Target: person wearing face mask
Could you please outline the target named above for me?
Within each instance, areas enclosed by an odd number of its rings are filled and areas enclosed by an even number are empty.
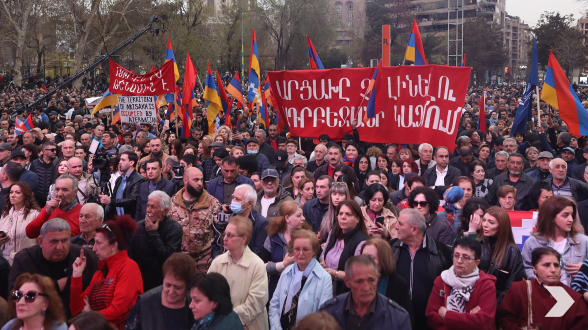
[[[252,137],[247,142],[247,153],[253,155],[255,155],[255,157],[258,162],[259,171],[263,172],[266,169],[270,166],[270,163],[268,159],[264,154],[259,152],[259,148],[260,148],[259,142],[256,138]]]
[[[179,223],[183,231],[181,247],[181,251],[191,256],[196,264],[196,273],[206,273],[212,261],[211,251],[211,247],[215,237],[215,229],[219,221],[218,216],[222,211],[220,202],[204,189],[203,175],[202,171],[194,167],[190,167],[185,170],[183,178],[184,187],[177,192],[171,199],[172,204],[169,217]]]
[[[256,255],[260,255],[263,249],[264,243],[267,237],[267,232],[268,220],[253,209],[253,208],[257,201],[257,194],[254,188],[248,184],[241,184],[236,187],[232,196],[232,200],[230,204],[230,210],[233,215],[238,215],[251,220],[253,226],[251,238],[247,244],[250,250]],[[213,259],[225,252],[223,242],[220,236],[221,232],[217,232],[211,248]]]
[[[140,295],[125,321],[125,329],[130,330],[191,330],[194,320],[190,307],[191,299],[189,295],[188,284],[191,279],[196,275],[196,267],[191,257],[184,253],[178,252],[173,254],[167,259],[163,265],[162,270],[164,276],[163,285],[154,288]]]

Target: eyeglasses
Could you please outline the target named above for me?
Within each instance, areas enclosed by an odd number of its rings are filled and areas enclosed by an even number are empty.
[[[299,252],[307,253],[311,251],[311,249],[309,248],[293,248],[293,251],[296,253],[301,253]]]
[[[34,302],[39,295],[42,296],[48,297],[48,295],[43,293],[36,292],[32,292],[32,291],[25,294],[17,290],[13,292],[13,298],[15,302],[19,302],[24,295],[25,301],[25,302],[30,303]]]
[[[231,238],[240,237],[243,235],[235,235],[231,233],[225,232],[224,235],[225,238]]]
[[[426,201],[414,201],[413,203],[415,207],[418,206],[422,207],[426,207],[428,204],[428,202]]]
[[[57,149],[45,149],[46,151],[55,152],[56,152]]]
[[[454,254],[453,256],[453,260],[456,261],[458,261],[461,257],[461,259],[464,263],[468,263],[474,259],[467,255],[458,255]]]

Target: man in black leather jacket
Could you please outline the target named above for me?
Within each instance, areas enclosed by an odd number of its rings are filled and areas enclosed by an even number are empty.
[[[137,200],[139,196],[139,191],[141,184],[146,180],[135,170],[135,166],[138,160],[138,156],[133,152],[129,151],[121,154],[120,157],[119,167],[122,173],[121,177],[117,178],[114,188],[110,197],[103,194],[100,195],[100,200],[103,205],[107,205],[106,212],[107,216],[105,217],[108,219],[115,215],[120,215],[127,214],[134,218],[136,211]],[[123,181],[123,176],[125,180]]]

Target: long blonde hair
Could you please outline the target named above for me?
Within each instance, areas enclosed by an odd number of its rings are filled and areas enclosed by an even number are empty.
[[[332,193],[341,193],[346,195],[346,199],[351,199],[350,195],[349,190],[347,186],[344,182],[334,182],[329,191],[329,206],[328,210],[322,220],[319,232],[320,234],[321,240],[326,240],[327,237],[333,226],[335,220],[336,212],[336,206],[334,206],[330,197]]]

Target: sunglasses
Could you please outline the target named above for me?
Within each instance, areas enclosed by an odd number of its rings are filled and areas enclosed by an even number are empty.
[[[15,301],[16,302],[20,301],[23,296],[24,296],[25,300],[25,302],[30,303],[34,302],[36,300],[37,296],[43,296],[48,297],[48,295],[43,293],[35,292],[29,292],[25,294],[24,294],[18,290],[13,292],[13,297]]]
[[[55,152],[56,152],[57,149],[45,149],[46,151]]]
[[[426,207],[428,204],[428,202],[426,201],[414,201],[413,203],[415,207],[418,206],[422,207]]]

